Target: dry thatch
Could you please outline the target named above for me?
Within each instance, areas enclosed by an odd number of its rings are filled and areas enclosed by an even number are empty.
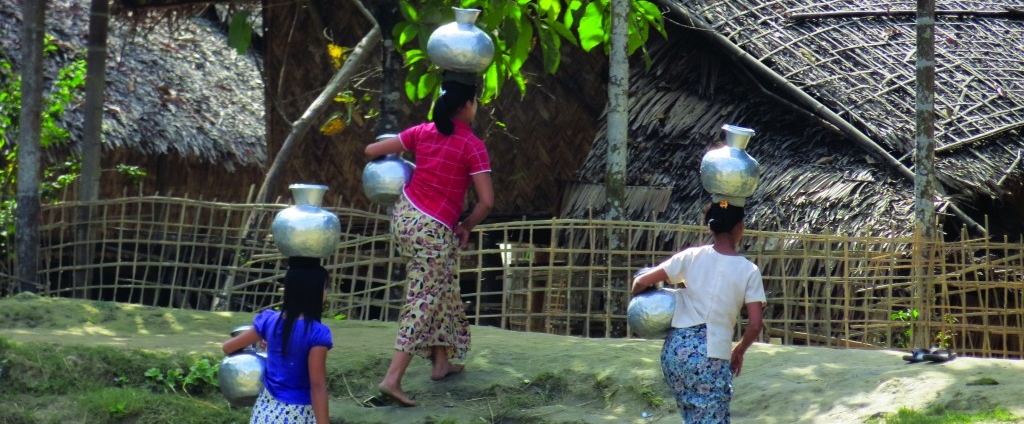
[[[659,221],[697,224],[702,210],[710,198],[700,185],[699,168],[702,155],[721,139],[721,124],[732,123],[751,127],[758,130],[747,149],[761,163],[762,175],[761,184],[748,202],[751,228],[806,233],[857,231],[874,235],[892,234],[894,228],[912,227],[909,215],[912,193],[894,173],[878,167],[862,152],[847,142],[832,128],[790,109],[780,108],[772,99],[753,91],[733,67],[714,52],[695,49],[682,42],[658,43],[652,50],[654,66],[649,71],[636,73],[631,77],[629,174],[631,184],[673,188],[672,200],[663,214],[653,217]],[[580,175],[583,180],[600,181],[604,174],[606,145],[603,130]],[[567,210],[566,216],[584,216],[585,210]],[[641,220],[652,218],[642,211],[630,218]]]
[[[796,13],[850,10],[913,10],[914,3],[853,2],[809,4],[792,1],[665,1],[669,26],[677,27],[668,43],[658,46],[653,70],[633,69],[630,110],[631,184],[674,187],[674,202],[660,220],[695,222],[708,197],[699,184],[698,165],[703,153],[721,138],[719,127],[727,122],[757,129],[749,150],[762,164],[762,182],[752,199],[752,226],[767,230],[811,232],[835,231],[879,235],[904,235],[911,231],[912,187],[907,171],[913,168],[914,128],[914,17],[896,13],[891,16],[803,19]],[[937,166],[947,199],[979,221],[987,214],[993,216],[992,230],[1019,234],[1020,209],[1006,206],[1017,202],[1022,173],[1017,160],[1024,145],[1017,131],[1024,119],[1024,74],[1017,65],[1024,57],[1020,44],[1024,23],[1011,14],[964,14],[957,16],[940,15],[937,26]],[[586,181],[599,181],[603,171],[603,134],[579,176]],[[723,45],[732,42],[772,74],[770,79],[728,58]],[[938,10],[1003,11],[1004,4],[942,2]],[[819,102],[835,120],[825,123],[827,115],[778,88],[782,80]],[[849,133],[835,129],[847,124],[869,137],[871,146],[856,145]]]
[[[259,60],[251,55],[242,56],[227,46],[226,37],[214,24],[201,19],[166,21],[143,29],[131,21],[112,19],[108,41],[107,83],[104,116],[104,168],[112,166],[111,159],[142,166],[164,185],[175,180],[179,192],[215,186],[195,178],[214,175],[222,181],[234,171],[246,171],[254,175],[265,160],[263,85]],[[89,20],[89,2],[85,0],[55,0],[47,2],[46,33],[54,37],[59,50],[45,58],[49,76],[56,75],[56,70],[85,55]],[[20,7],[15,0],[0,0],[0,51],[16,64],[20,58]],[[82,103],[72,105],[64,117],[64,124],[72,133],[72,144],[81,139]],[[209,195],[226,194],[215,190]]]

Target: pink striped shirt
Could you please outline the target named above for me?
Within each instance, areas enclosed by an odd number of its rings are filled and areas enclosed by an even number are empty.
[[[446,136],[440,133],[432,122],[424,123],[407,129],[399,134],[400,141],[405,149],[414,153],[416,166],[411,179],[404,189],[405,195],[417,209],[452,229],[456,227],[459,217],[462,212],[467,190],[472,182],[472,175],[491,171],[488,153],[482,141],[474,135],[469,125],[454,119],[455,129],[452,135]]]

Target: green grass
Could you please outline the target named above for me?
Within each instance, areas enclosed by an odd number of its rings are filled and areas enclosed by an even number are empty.
[[[0,336],[0,400],[0,424],[100,423],[121,424],[149,423],[214,424],[244,423],[249,419],[249,408],[230,408],[215,386],[196,384],[173,391],[152,383],[145,373],[151,369],[181,369],[186,372],[199,361],[211,359],[200,356],[160,353],[100,346],[64,346],[40,343],[14,343]]]
[[[983,423],[1012,423],[1021,422],[1022,418],[1011,414],[1001,407],[988,411],[972,412],[952,411],[942,407],[934,407],[923,411],[919,411],[903,408],[899,409],[896,413],[886,415],[880,422],[886,424],[960,424]]]

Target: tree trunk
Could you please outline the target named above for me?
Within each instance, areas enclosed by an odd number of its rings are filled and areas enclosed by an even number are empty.
[[[399,17],[398,0],[375,0],[371,10],[381,30],[382,35],[381,52],[381,85],[380,114],[374,128],[375,135],[399,132],[399,113],[403,82],[401,70],[403,59],[395,48],[395,44],[392,34],[392,30]]]
[[[933,253],[930,245],[935,235],[935,211],[934,198],[936,193],[934,124],[935,68],[934,34],[935,18],[935,0],[917,0],[917,47],[916,78],[917,83],[916,98],[915,198],[915,237],[918,247],[914,249],[918,256],[916,271],[914,301],[915,307],[919,312],[919,318],[913,330],[913,341],[916,346],[926,348],[930,343],[928,324],[931,316],[930,308],[933,303],[929,274]]]
[[[21,37],[22,63],[22,101],[20,114],[17,157],[18,165],[16,202],[16,233],[17,277],[22,291],[38,292],[39,277],[38,272],[40,202],[40,183],[41,121],[43,85],[43,56],[45,21],[45,1],[24,1],[22,7],[23,25]]]
[[[607,118],[607,155],[606,196],[608,204],[608,219],[615,220],[624,219],[625,215],[623,208],[625,198],[628,127],[628,107],[629,67],[627,55],[629,0],[611,0],[611,28],[609,76],[609,105]],[[610,234],[609,249],[620,249],[620,241],[617,234]]]
[[[109,0],[92,0],[90,10],[84,114],[84,130],[81,150],[82,158],[81,174],[79,178],[79,199],[84,204],[78,208],[77,215],[76,239],[79,243],[75,249],[75,263],[81,265],[93,264],[94,256],[92,237],[92,228],[93,202],[98,199],[98,192],[100,176],[102,129],[104,98],[106,83],[106,65],[109,13]],[[89,286],[90,270],[75,271],[74,284],[76,288]]]

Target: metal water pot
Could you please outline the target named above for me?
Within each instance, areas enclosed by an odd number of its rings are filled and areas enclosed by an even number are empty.
[[[634,334],[641,338],[656,339],[663,339],[670,329],[676,303],[676,290],[667,288],[652,288],[633,297],[630,301],[627,308],[627,323]]]
[[[275,243],[282,254],[288,257],[297,256],[319,258],[325,258],[333,255],[340,240],[340,221],[336,215],[319,207],[328,186],[308,184],[291,184],[289,188],[296,204],[277,213],[272,223],[271,228]]]
[[[253,406],[264,387],[264,380],[266,369],[266,353],[257,344],[245,348],[224,358],[218,367],[218,384],[221,392],[232,406],[243,407]],[[235,329],[230,335],[234,336],[252,327],[244,326]]]
[[[394,205],[405,186],[411,180],[415,165],[411,162],[406,160],[399,154],[389,154],[369,162],[364,168],[362,178],[364,193],[373,203],[386,206]],[[378,140],[397,136],[394,134],[384,134],[377,137]]]
[[[634,334],[641,338],[662,339],[666,336],[670,328],[675,309],[676,299],[675,290],[653,286],[633,297],[630,301],[627,308],[627,323]],[[634,277],[650,272],[654,268],[646,267],[635,272]]]
[[[443,25],[437,28],[430,36],[427,43],[427,50],[428,56],[433,63],[442,69],[455,72],[476,73],[482,72],[493,62],[494,50],[494,44],[490,37],[474,24],[481,10],[471,9],[453,8],[455,15],[455,22]]]
[[[754,130],[732,125],[723,125],[726,145],[708,152],[702,158],[700,169],[701,181],[704,188],[712,194],[713,201],[728,200],[730,204],[737,206],[744,206],[746,198],[753,194],[759,183],[760,171],[758,162],[745,151],[750,138],[754,135]]]

